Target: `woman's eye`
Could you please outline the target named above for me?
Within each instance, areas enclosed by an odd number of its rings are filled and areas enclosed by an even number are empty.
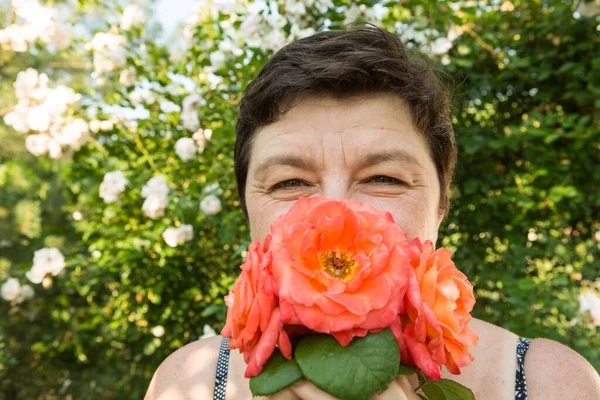
[[[278,183],[271,187],[270,191],[272,191],[280,189],[285,189],[294,188],[298,186],[299,185],[295,185],[292,183],[298,183],[303,184],[305,183],[297,179],[290,179]]]
[[[387,176],[376,176],[367,180],[367,182],[369,182],[373,181],[376,183],[386,184],[393,185],[403,185],[406,183],[398,179]]]

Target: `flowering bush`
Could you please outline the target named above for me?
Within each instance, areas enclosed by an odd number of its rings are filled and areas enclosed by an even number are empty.
[[[596,195],[600,177],[596,164],[599,135],[596,123],[600,85],[598,43],[592,39],[597,27],[598,2],[517,2],[421,1],[388,2],[303,0],[258,2],[207,0],[189,12],[181,31],[166,47],[156,40],[151,8],[138,1],[119,6],[112,2],[11,0],[0,5],[0,88],[0,283],[2,287],[0,342],[0,392],[11,398],[63,397],[92,398],[142,397],[155,367],[172,351],[203,335],[202,326],[222,327],[227,306],[221,300],[233,284],[251,239],[236,193],[232,156],[236,105],[245,86],[271,54],[286,43],[324,29],[335,29],[354,20],[368,20],[401,36],[410,48],[419,49],[458,83],[454,120],[461,157],[449,216],[442,229],[439,244],[451,250],[463,273],[473,282],[477,302],[474,315],[524,335],[549,337],[575,348],[600,369],[599,336],[595,333],[598,302],[592,298],[599,292],[596,262],[600,257],[600,203]],[[417,334],[422,303],[435,311],[435,303],[415,301],[415,338],[430,340]],[[459,327],[441,328],[446,338],[460,331]],[[451,348],[444,348],[445,357],[460,365]]]

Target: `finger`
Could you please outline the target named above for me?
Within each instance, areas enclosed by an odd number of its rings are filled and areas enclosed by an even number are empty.
[[[406,395],[408,400],[420,400],[420,398],[415,391],[413,385],[411,384],[406,376],[401,376],[396,379],[396,380],[400,385],[403,389]]]
[[[322,391],[315,386],[307,380],[304,379],[289,387],[300,399],[307,400],[338,400],[337,398],[332,396],[329,394]]]
[[[406,394],[404,389],[398,381],[394,380],[387,389],[383,392],[374,396],[369,400],[409,400]]]
[[[252,400],[301,400],[294,392],[289,389],[284,389],[284,390],[270,396],[261,396],[253,397]]]

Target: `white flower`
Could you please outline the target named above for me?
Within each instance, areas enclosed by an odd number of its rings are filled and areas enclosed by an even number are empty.
[[[120,73],[119,82],[122,86],[126,87],[130,87],[134,84],[136,76],[136,73],[134,69],[130,68],[126,69],[125,69]]]
[[[22,133],[26,133],[31,130],[27,121],[27,117],[29,109],[27,104],[27,100],[23,101],[20,101],[11,112],[7,113],[4,118],[4,122],[8,125],[13,127],[17,131]]]
[[[200,125],[199,118],[196,111],[195,110],[193,111],[189,111],[185,112],[185,111],[181,114],[182,124],[184,128],[185,129],[189,131],[195,131],[199,129]]]
[[[145,185],[142,189],[142,197],[147,198],[153,196],[158,196],[165,197],[168,195],[169,189],[166,181],[164,177],[159,175],[160,176],[155,176],[150,179]]]
[[[204,149],[208,140],[209,140],[212,134],[212,130],[208,129],[198,129],[192,136],[193,140],[195,140],[198,150],[200,154]]]
[[[347,25],[358,20],[362,20],[371,21],[374,17],[374,13],[371,8],[369,8],[364,4],[356,5],[358,4],[352,4],[345,13],[345,18],[343,22],[344,25]]]
[[[118,171],[109,172],[105,174],[102,182],[99,188],[99,193],[101,198],[107,203],[113,203],[118,201],[119,196],[125,189],[129,182],[125,177],[121,171],[117,170]]]
[[[25,52],[28,50],[29,42],[35,40],[36,32],[32,30],[30,26],[21,26],[13,24],[0,31],[0,43],[5,50],[11,50],[15,52]]]
[[[376,3],[372,6],[371,10],[372,10],[370,15],[377,21],[381,21],[387,14],[389,10],[388,7],[383,6],[382,4]]]
[[[440,36],[440,34],[437,30],[429,28],[425,29],[422,28],[427,25],[422,21],[418,21],[410,25],[402,24],[403,31],[401,35],[401,40],[404,42],[411,40],[418,44],[423,44],[429,41],[431,38]],[[427,49],[424,50],[427,51]]]
[[[227,61],[227,57],[224,52],[218,50],[213,52],[212,52],[209,57],[210,61],[212,67],[216,70],[220,69],[226,62]]]
[[[41,283],[45,276],[47,272],[42,268],[33,266],[30,271],[26,272],[26,277],[33,283],[37,284]]]
[[[151,333],[156,337],[161,337],[164,335],[165,331],[164,327],[160,325],[159,325],[152,328]]]
[[[31,99],[42,100],[46,95],[48,81],[48,77],[45,73],[39,74],[38,71],[32,68],[28,68],[27,70],[19,72],[16,80],[13,85],[15,89],[16,96],[20,99]]]
[[[538,238],[538,236],[534,229],[530,228],[528,232],[528,233],[527,237],[528,241],[533,242],[537,240]]]
[[[178,232],[177,228],[169,227],[163,232],[162,236],[165,242],[171,247],[176,247],[179,243]]]
[[[55,136],[58,142],[64,145],[68,145],[74,149],[79,149],[82,145],[86,143],[89,137],[89,127],[86,121],[82,119],[78,118],[73,120],[68,123],[61,129],[59,134]]]
[[[91,132],[96,133],[100,131],[100,125],[101,121],[97,119],[90,120],[88,125]]]
[[[142,209],[147,217],[154,218],[164,215],[164,210],[168,205],[168,198],[159,196],[150,196],[144,201]]]
[[[1,297],[8,301],[14,301],[18,296],[20,292],[20,284],[16,278],[10,278],[5,282],[3,283],[0,289]]]
[[[35,267],[45,268],[47,272],[55,276],[59,274],[63,270],[65,266],[65,262],[64,257],[60,251],[56,248],[44,248],[34,252],[34,256],[33,265]]]
[[[43,132],[49,129],[51,121],[50,116],[50,110],[46,104],[41,104],[41,105],[34,107],[30,109],[27,115],[27,123],[32,131],[33,130]]]
[[[233,42],[231,40],[227,39],[228,40],[224,40],[220,41],[218,46],[219,50],[220,51],[226,55],[227,54],[231,54],[236,57],[238,57],[244,54],[244,50],[239,47]]]
[[[447,35],[447,39],[453,42],[459,37],[463,34],[464,30],[463,28],[454,24],[452,24],[449,29]]]
[[[194,139],[184,137],[186,138],[181,138],[176,142],[175,147],[175,151],[178,156],[184,161],[188,161],[193,159],[197,153],[197,148]]]
[[[153,218],[164,215],[164,210],[168,205],[168,195],[169,189],[165,179],[163,176],[156,176],[151,178],[142,189],[142,196],[146,199],[143,204],[142,209],[148,217]]]
[[[203,102],[203,101],[202,97],[198,94],[192,94],[185,97],[182,102],[182,107],[184,112],[192,111],[196,111],[198,108]]]
[[[175,74],[172,72],[168,72],[167,75],[173,84],[182,88],[188,93],[196,91],[198,88],[198,84],[192,79],[184,75],[180,74]]]
[[[212,215],[216,214],[220,212],[222,208],[220,200],[217,196],[211,194],[205,197],[200,203],[200,207],[203,212],[208,215]]]
[[[600,326],[600,298],[592,291],[588,290],[578,296],[580,307],[579,312],[583,314],[587,312],[590,312],[592,319],[593,324],[596,326]]]
[[[286,39],[285,35],[283,33],[280,29],[273,29],[263,38],[261,48],[264,52],[270,51],[275,52],[285,45]]]
[[[192,225],[182,225],[176,228],[172,227],[167,228],[163,233],[162,236],[165,242],[171,247],[177,247],[178,245],[191,240],[193,237],[193,229]]]
[[[248,41],[257,34],[260,28],[263,19],[261,15],[257,13],[252,13],[247,15],[242,23],[238,29],[238,37],[240,38],[248,44],[250,44]],[[250,46],[253,47],[258,47],[256,46]]]
[[[184,128],[190,131],[194,132],[200,128],[199,118],[197,112],[198,107],[203,103],[202,97],[198,94],[193,94],[185,97],[182,102],[182,107],[183,111],[181,115],[182,121]]]
[[[142,10],[135,4],[131,4],[126,7],[123,12],[120,25],[123,30],[130,30],[134,26],[142,25],[145,21],[145,16]]]
[[[216,336],[216,334],[215,330],[211,327],[209,325],[205,324],[203,328],[203,335],[199,338],[202,339],[203,339],[211,337]]]
[[[93,62],[96,73],[100,74],[112,71],[113,69],[124,66],[126,61],[127,52],[125,48],[126,39],[123,36],[109,32],[108,33],[101,32],[96,33],[89,46],[94,50],[94,58]]]
[[[310,27],[304,28],[305,29],[300,29],[298,25],[294,24],[293,24],[291,28],[290,37],[294,40],[301,39],[312,35],[316,32],[314,28]]]
[[[34,290],[33,289],[30,285],[26,284],[21,286],[20,295],[17,299],[17,302],[22,302],[23,300],[33,298],[34,294]]]
[[[40,284],[47,274],[57,275],[64,269],[65,265],[64,257],[58,249],[54,248],[45,248],[35,251],[34,256],[32,269],[26,273],[26,277],[33,283]]]
[[[72,218],[76,221],[81,221],[83,217],[82,213],[79,211],[74,211],[72,214]]]
[[[162,112],[168,113],[177,112],[181,111],[181,107],[178,105],[168,100],[162,100],[160,104],[160,108]]]
[[[575,10],[580,14],[585,17],[591,18],[599,14],[600,14],[600,0],[595,0],[588,2],[582,0],[577,3],[579,7]]]
[[[36,156],[42,155],[48,152],[48,144],[50,140],[50,136],[46,134],[33,134],[26,137],[25,143],[26,149],[32,154]]]
[[[285,5],[285,10],[286,14],[291,15],[297,18],[298,17],[304,16],[306,13],[306,7],[303,1],[299,0],[288,0]]]
[[[50,139],[48,143],[48,153],[51,158],[56,160],[61,158],[63,154],[62,147],[56,140],[52,139]]]
[[[71,88],[59,84],[55,89],[49,89],[45,99],[44,98],[44,103],[47,107],[50,115],[54,118],[64,114],[68,109],[68,105],[75,103],[81,99],[81,95],[77,93]]]
[[[114,127],[114,125],[112,121],[110,120],[105,120],[100,122],[100,127],[99,125],[100,130],[104,132],[111,131]]]
[[[25,300],[33,297],[34,293],[32,286],[26,285],[21,286],[16,278],[10,278],[1,285],[0,291],[1,297],[8,301],[13,301],[16,303],[20,303]]]
[[[205,186],[202,191],[203,193],[210,194],[220,195],[224,192],[223,191],[220,187],[218,182],[214,182],[210,184]]]
[[[64,50],[70,45],[73,38],[73,33],[65,25],[61,24],[55,24],[53,33],[49,38],[49,43],[55,46],[60,50]]]
[[[193,226],[189,224],[184,224],[179,227],[179,231],[184,242],[185,241],[189,241],[193,239]]]
[[[431,54],[436,55],[443,55],[445,54],[453,47],[452,42],[445,37],[441,37],[439,38],[438,38],[430,44],[431,48]]]
[[[153,104],[156,100],[157,96],[150,88],[146,87],[142,88],[143,87],[138,87],[129,94],[129,99],[132,103],[137,104],[141,104],[139,103],[145,102],[149,104]]]

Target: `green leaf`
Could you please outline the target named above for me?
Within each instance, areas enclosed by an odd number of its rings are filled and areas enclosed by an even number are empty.
[[[342,347],[333,336],[325,335],[309,335],[300,340],[295,352],[295,358],[304,376],[320,389],[342,400],[364,400],[368,399],[377,392],[385,390],[396,376],[400,362],[400,352],[395,338],[390,329],[386,329],[376,334],[369,334],[362,338],[356,338],[346,347]]]
[[[399,364],[397,375],[400,376],[400,375],[405,376],[411,375],[415,373],[417,368],[414,366],[407,366],[403,364]]]
[[[438,380],[428,380],[421,388],[429,400],[468,400],[475,399],[473,392],[469,389],[454,381],[446,379],[442,379]]]
[[[254,396],[266,396],[274,394],[282,390],[291,385],[303,377],[302,373],[294,359],[288,361],[277,348],[265,364],[262,372],[258,376],[250,378],[249,384],[251,391]]]

